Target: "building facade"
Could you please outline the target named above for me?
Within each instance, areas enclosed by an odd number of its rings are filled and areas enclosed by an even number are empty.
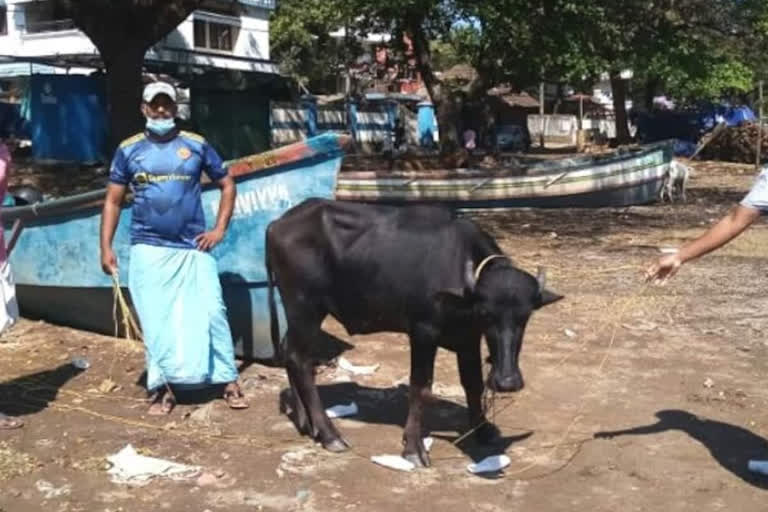
[[[241,0],[237,2],[222,0],[205,0],[200,9],[194,12],[172,32],[147,51],[146,62],[166,63],[205,69],[225,69],[266,73],[277,73],[276,67],[270,60],[269,35],[269,16],[275,5],[275,0]],[[100,64],[97,50],[87,36],[75,27],[74,23],[53,1],[39,0],[0,0],[0,55],[12,56],[18,59],[28,58],[40,62],[68,67],[98,68]]]

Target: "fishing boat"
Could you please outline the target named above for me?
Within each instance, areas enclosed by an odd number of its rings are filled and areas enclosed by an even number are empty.
[[[224,163],[237,183],[236,204],[227,234],[222,242],[211,251],[217,260],[225,300],[238,355],[247,359],[268,360],[273,356],[267,300],[267,279],[265,267],[265,231],[268,224],[293,206],[310,197],[332,198],[348,137],[329,133],[277,149]],[[99,190],[29,205],[3,208],[2,216],[7,240],[16,240],[10,255],[21,314],[26,317],[113,336],[116,328],[113,316],[113,281],[101,271],[99,235],[101,213],[106,191]],[[128,285],[131,206],[130,197],[123,206],[113,245],[118,260],[121,285]],[[218,212],[220,190],[214,183],[203,184],[202,201],[208,227],[212,228]],[[128,289],[123,290],[130,301]],[[281,327],[287,323],[281,318]]]
[[[369,170],[340,172],[335,197],[342,200],[396,204],[413,203],[437,203],[462,209],[483,209],[521,207],[595,207],[639,205],[656,201],[670,175],[673,158],[673,146],[671,142],[661,142],[650,145],[621,149],[605,155],[589,155],[523,164],[518,166],[492,169],[408,170]]]

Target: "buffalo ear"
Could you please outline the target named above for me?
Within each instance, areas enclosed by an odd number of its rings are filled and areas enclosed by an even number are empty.
[[[536,309],[543,307],[558,301],[564,298],[564,296],[555,293],[549,290],[545,289],[541,291],[539,304]]]
[[[457,294],[450,291],[439,291],[433,297],[433,301],[440,317],[444,319],[449,318],[466,318],[470,316],[474,313],[474,307],[473,302],[469,297]]]

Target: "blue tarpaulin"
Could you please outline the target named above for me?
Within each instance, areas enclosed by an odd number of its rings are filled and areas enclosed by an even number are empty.
[[[19,138],[28,137],[28,128],[21,114],[21,105],[4,102],[0,102],[0,137],[4,137],[12,134]]]
[[[80,75],[61,75],[40,74],[31,76],[26,101],[25,115],[29,122],[30,137],[32,142],[32,155],[39,159],[84,163],[94,163],[104,161],[108,133],[105,95],[103,81],[99,78]]]
[[[757,118],[751,109],[746,106],[742,106],[738,107],[732,107],[727,109],[723,116],[727,124],[731,126],[737,125],[743,122],[748,121],[748,122],[757,121]]]
[[[696,110],[682,111],[657,111],[650,113],[637,113],[633,115],[637,130],[637,137],[644,142],[653,142],[666,139],[677,139],[682,155],[690,150],[690,143],[695,144],[702,135],[712,130],[719,122],[724,122],[729,126],[737,126],[744,122],[754,122],[758,120],[749,106],[734,106],[720,104],[702,106]]]

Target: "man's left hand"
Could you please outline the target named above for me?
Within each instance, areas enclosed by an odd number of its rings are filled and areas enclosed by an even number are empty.
[[[224,235],[224,230],[215,229],[210,231],[202,233],[195,238],[199,250],[204,251],[208,251],[213,248],[223,239]]]

